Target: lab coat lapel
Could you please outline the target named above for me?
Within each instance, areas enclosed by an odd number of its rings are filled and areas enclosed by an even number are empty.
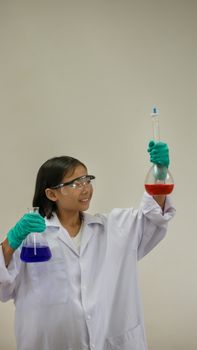
[[[94,231],[94,227],[93,229],[92,225],[97,224],[103,224],[103,222],[101,218],[97,216],[93,216],[93,215],[87,213],[83,213],[83,219],[84,219],[82,231],[82,239],[80,251],[80,254],[83,254],[90,240],[93,236],[95,232]],[[56,214],[54,213],[53,212],[53,216],[51,219],[47,219],[46,222],[47,222],[47,226],[56,227],[60,230],[58,230],[57,238],[59,239],[70,249],[77,255],[79,256],[79,253],[72,239],[65,228],[62,227]]]
[[[80,251],[80,255],[82,255],[84,252],[88,244],[94,233],[94,232],[91,227],[91,225],[87,225],[83,228],[82,233],[82,238]]]
[[[83,213],[83,218],[84,222],[83,223],[82,234],[82,238],[80,251],[80,255],[82,255],[84,252],[87,246],[94,235],[95,233],[94,225],[100,224],[103,225],[103,221],[102,220],[99,216],[93,215],[87,213]]]
[[[72,239],[66,229],[65,229],[61,227],[58,234],[58,239],[60,239],[63,243],[67,245],[68,248],[72,250],[75,254],[79,255],[79,253],[73,241],[72,240]]]
[[[46,219],[46,222],[48,229],[52,228],[53,230],[54,226],[58,230],[57,234],[57,238],[60,240],[70,249],[76,254],[79,256],[79,253],[72,239],[67,231],[61,224],[58,218],[56,213],[53,213],[53,214],[52,218],[48,219]]]

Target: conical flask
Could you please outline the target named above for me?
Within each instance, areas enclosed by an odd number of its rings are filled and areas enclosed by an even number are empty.
[[[166,195],[170,194],[173,190],[174,186],[174,181],[172,175],[168,169],[167,167],[159,165],[160,164],[153,164],[153,165],[148,172],[148,173],[145,179],[145,186],[146,192],[150,194],[151,196],[158,195]],[[155,142],[159,142],[160,141],[159,120],[159,115],[157,111],[156,107],[154,107],[152,113],[151,113],[153,129],[153,137]]]
[[[24,241],[23,240],[22,247],[20,257],[22,261],[27,263],[36,262],[41,262],[48,261],[51,257],[51,252],[46,239],[44,236],[44,233],[33,232],[28,235]],[[39,209],[38,207],[34,207],[30,209],[27,211],[33,213],[31,212],[39,213]]]

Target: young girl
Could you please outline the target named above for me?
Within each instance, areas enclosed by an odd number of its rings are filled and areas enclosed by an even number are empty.
[[[148,253],[162,240],[166,233],[168,221],[173,217],[175,210],[166,196],[152,197],[145,193],[139,209],[114,209],[108,214],[91,215],[87,213],[93,192],[92,184],[95,177],[89,174],[85,165],[78,160],[71,157],[63,156],[50,159],[43,164],[38,172],[33,202],[33,206],[39,207],[39,214],[31,213],[25,214],[10,231],[0,247],[0,297],[3,302],[13,298],[16,306],[15,329],[18,350],[138,350],[147,350],[137,276],[137,261]],[[45,262],[33,263],[24,263],[20,258],[21,244],[30,232],[43,232],[42,235],[47,239],[52,255],[51,259]],[[166,143],[161,143],[159,148],[152,144],[149,148],[152,163],[169,164],[168,149]]]

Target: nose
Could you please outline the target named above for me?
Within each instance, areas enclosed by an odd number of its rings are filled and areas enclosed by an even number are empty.
[[[82,190],[87,189],[88,185],[88,184],[85,180],[82,184],[81,182],[81,188]]]

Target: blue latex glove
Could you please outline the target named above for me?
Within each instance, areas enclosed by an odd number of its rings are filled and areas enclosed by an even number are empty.
[[[156,164],[160,166],[168,168],[169,164],[169,151],[168,146],[166,143],[162,142],[156,142],[152,140],[149,143],[148,147],[148,151],[150,155],[150,161],[154,164]]]
[[[36,213],[26,213],[16,224],[13,228],[11,228],[7,235],[8,242],[10,246],[14,249],[16,249],[21,245],[22,241],[26,238],[29,233],[34,232],[43,232],[46,228],[45,220],[44,219],[40,214]]]

